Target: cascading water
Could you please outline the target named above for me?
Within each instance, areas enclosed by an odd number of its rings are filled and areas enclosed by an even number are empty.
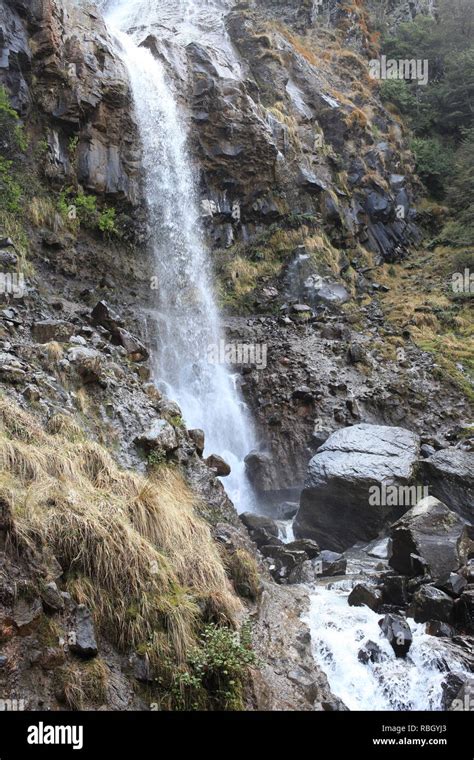
[[[166,2],[143,0],[116,0],[106,6],[108,26],[121,47],[121,55],[129,73],[142,142],[149,226],[156,270],[157,302],[153,313],[159,345],[155,354],[155,373],[167,394],[179,403],[188,427],[205,429],[207,453],[217,453],[229,462],[232,472],[226,483],[229,494],[239,510],[252,509],[252,492],[245,475],[244,457],[254,446],[252,429],[236,384],[226,366],[209,362],[210,348],[219,346],[222,336],[218,311],[213,294],[207,250],[202,237],[193,171],[187,149],[187,128],[163,64],[141,42],[151,33],[160,36],[175,34],[174,25],[181,25],[180,45],[197,37],[200,23],[210,22],[212,11],[227,5],[222,2]],[[226,48],[221,55],[223,65],[226,60]]]
[[[417,624],[409,620],[413,636],[413,642],[406,659],[397,659],[389,642],[381,635],[378,623],[382,616],[365,607],[349,607],[347,601],[348,593],[347,585],[344,581],[339,584],[331,584],[331,588],[318,587],[312,591],[310,612],[308,620],[312,633],[314,655],[326,673],[332,690],[350,710],[442,710],[442,684],[446,677],[446,661],[451,671],[468,677],[468,671],[445,648],[442,640],[426,634],[424,624]],[[376,643],[381,651],[379,662],[360,662],[358,654],[364,644],[369,641]]]

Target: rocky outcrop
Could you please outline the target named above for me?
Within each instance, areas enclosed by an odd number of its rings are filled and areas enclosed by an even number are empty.
[[[461,517],[435,498],[430,496],[421,501],[390,527],[391,547],[390,565],[398,572],[407,575],[429,574],[434,579],[440,579],[459,568],[466,560],[460,553],[460,541],[465,524]]]
[[[430,493],[470,522],[474,522],[474,452],[464,451],[460,449],[447,449],[438,451],[423,462],[423,471],[425,480],[429,485]]]
[[[115,196],[128,204],[137,205],[139,198],[139,153],[128,78],[95,4],[91,2],[78,4],[68,0],[59,3],[54,0],[30,3],[23,0],[11,0],[0,8],[3,34],[0,40],[0,80],[12,92],[14,105],[25,115],[33,108],[36,121],[45,129],[48,147],[43,162],[44,175],[58,187],[75,181],[76,177],[84,188],[99,195]],[[70,138],[74,138],[74,150],[71,150]]]
[[[280,586],[274,587],[264,583],[262,594],[259,604],[258,621],[254,633],[254,642],[255,650],[261,662],[259,670],[253,673],[252,686],[254,704],[257,709],[266,711],[281,710],[333,710],[344,709],[342,702],[331,694],[326,677],[316,665],[311,652],[311,633],[301,619],[308,612],[309,598],[303,588],[297,591]]]
[[[408,486],[414,482],[419,445],[419,439],[415,434],[403,429],[361,424],[338,431],[331,436],[310,462],[299,509],[294,524],[295,536],[313,538],[325,547],[336,550],[346,549],[359,540],[372,540],[395,512],[401,508],[400,504],[384,504],[382,500],[371,500],[371,489],[378,493],[384,485]]]

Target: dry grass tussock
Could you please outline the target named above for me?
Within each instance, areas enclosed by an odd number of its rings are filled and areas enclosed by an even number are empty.
[[[50,420],[46,431],[28,414],[2,395],[0,402],[0,490],[12,505],[15,542],[34,551],[46,545],[60,561],[69,588],[78,601],[86,603],[93,610],[98,629],[121,649],[142,648],[155,662],[164,657],[183,662],[196,641],[200,625],[209,621],[233,625],[241,606],[230,586],[222,561],[207,524],[194,512],[195,498],[177,468],[164,468],[151,479],[120,469],[105,449],[95,442],[88,441],[75,421],[66,415],[59,415]]]

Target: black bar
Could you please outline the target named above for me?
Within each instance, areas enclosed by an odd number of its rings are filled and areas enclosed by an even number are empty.
[[[454,758],[458,760],[473,760],[473,712],[460,711],[445,713],[420,712],[406,713],[317,712],[297,713],[180,713],[150,712],[144,713],[0,712],[0,760],[14,760],[25,757],[79,757],[108,759],[127,757],[138,760],[144,757],[181,756],[186,752],[207,756],[211,755],[258,758],[281,757],[287,746],[293,759],[303,755],[316,759],[328,754],[338,758],[345,753],[374,757]],[[70,745],[30,744],[27,737],[48,739],[51,732],[48,726],[83,727],[82,748],[75,749]],[[79,742],[80,734],[65,733],[64,737]],[[43,724],[43,732],[38,734],[39,724]],[[53,737],[61,740],[61,734]]]

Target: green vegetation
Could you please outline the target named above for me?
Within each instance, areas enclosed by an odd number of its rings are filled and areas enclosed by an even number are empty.
[[[18,214],[21,210],[22,187],[18,177],[20,155],[26,151],[27,143],[23,128],[20,123],[18,115],[15,110],[11,107],[8,95],[4,87],[0,87],[0,210],[12,214]]]
[[[120,233],[117,225],[116,216],[116,210],[112,207],[98,208],[97,199],[95,195],[87,194],[80,188],[76,193],[73,188],[69,188],[60,192],[58,203],[58,209],[65,220],[73,227],[77,228],[81,225],[90,230],[98,230],[105,236],[119,235]]]
[[[438,20],[420,14],[413,22],[401,24],[394,35],[386,35],[382,43],[382,53],[390,59],[426,59],[429,63],[429,81],[426,86],[410,80],[391,80],[383,82],[381,88],[382,97],[397,107],[414,133],[412,146],[416,159],[418,173],[434,199],[440,200],[447,199],[455,215],[463,212],[450,193],[450,186],[466,162],[472,163],[474,142],[470,131],[473,125],[474,100],[474,7],[471,0],[441,0]],[[472,198],[473,176],[465,173],[464,178],[470,185]],[[463,225],[466,220],[462,219],[457,222]]]
[[[256,656],[252,650],[250,626],[246,623],[239,632],[214,624],[209,624],[203,628],[198,645],[190,654],[186,667],[179,672],[174,671],[168,690],[168,700],[167,707],[180,710],[244,710],[244,690],[248,677],[249,667],[257,664]]]

